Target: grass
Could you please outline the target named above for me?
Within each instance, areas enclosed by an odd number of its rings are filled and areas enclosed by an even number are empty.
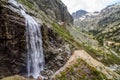
[[[74,40],[73,36],[71,36],[69,32],[66,28],[65,26],[61,26],[55,23],[52,23],[53,29],[56,33],[57,33],[64,39],[76,48],[79,49],[82,47],[81,44],[80,44],[75,40]]]
[[[49,16],[51,15],[46,15],[46,13],[38,8],[39,7],[32,2],[33,1],[27,0],[18,0],[18,2],[25,6],[25,8],[27,11],[28,12],[33,14],[34,16],[35,17],[41,20],[42,20],[43,23],[49,24],[55,21],[54,19]]]
[[[108,66],[114,64],[120,64],[119,60],[120,62],[120,57],[119,59],[116,55],[109,53],[105,53],[103,49],[103,51],[101,50],[97,50],[93,48],[90,46],[84,46],[84,50],[88,53],[93,57],[98,60],[97,58],[101,57],[103,59],[99,60],[99,61],[103,63],[103,64]]]
[[[81,59],[78,59],[76,63],[75,63],[71,66],[70,66],[64,70],[64,71],[59,74],[61,75],[57,75],[55,78],[55,80],[105,80],[103,79],[107,80],[104,74],[98,71],[94,68],[90,66],[85,62]]]
[[[37,10],[34,4],[31,2],[27,0],[18,0],[19,2],[26,6],[30,9],[35,10],[33,11],[37,11]]]

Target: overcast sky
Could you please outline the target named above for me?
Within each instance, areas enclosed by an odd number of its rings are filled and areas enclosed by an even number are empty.
[[[67,6],[70,13],[74,12],[81,9],[84,10],[91,12],[98,11],[99,11],[109,5],[113,4],[117,2],[120,2],[120,0],[62,0]]]

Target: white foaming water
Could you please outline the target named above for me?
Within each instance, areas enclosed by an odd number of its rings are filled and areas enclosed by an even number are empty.
[[[43,70],[44,66],[44,57],[43,53],[42,40],[39,24],[33,19],[34,18],[29,15],[27,14],[26,13],[25,11],[22,6],[21,8],[21,5],[20,5],[14,0],[9,0],[9,4],[10,3],[12,4],[10,5],[19,6],[19,9],[22,15],[25,17],[26,21],[26,36],[27,46],[27,50],[28,56],[27,63],[28,77],[31,76],[35,77],[33,78],[38,78],[38,75],[39,77],[41,71]]]
[[[8,0],[8,3],[12,4],[10,5],[16,8],[20,8],[19,7],[18,3],[14,0]]]

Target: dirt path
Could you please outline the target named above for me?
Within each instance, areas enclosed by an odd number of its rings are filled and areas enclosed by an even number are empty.
[[[115,79],[120,80],[120,75],[119,75],[111,70],[111,69],[107,67],[100,62],[91,57],[88,53],[83,50],[78,50],[76,51],[75,51],[68,61],[64,66],[65,67],[63,67],[57,71],[53,77],[56,75],[57,75],[61,72],[63,71],[68,67],[76,62],[78,58],[81,58],[82,59],[92,67],[93,67],[97,70],[101,72],[105,75],[107,75],[105,76],[109,79],[115,80],[113,79],[117,80]]]

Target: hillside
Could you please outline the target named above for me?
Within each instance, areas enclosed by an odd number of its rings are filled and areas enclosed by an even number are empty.
[[[106,44],[103,46],[98,43],[101,42],[105,42],[103,41],[103,28],[100,28],[98,34],[94,35],[89,31],[93,31],[93,28],[86,28],[89,26],[85,23],[85,27],[74,27],[73,24],[73,18],[69,13],[65,4],[60,0],[1,0],[0,3],[0,44],[0,79],[3,80],[37,80],[35,79],[42,80],[72,80],[70,79],[77,80],[82,80],[86,79],[91,80],[113,80],[120,79],[120,77],[118,67],[115,71],[110,66],[118,65],[116,66],[119,67],[120,63],[119,64],[120,58],[116,55],[118,55],[118,53],[113,55],[113,51],[112,48],[108,47],[109,43],[115,44],[119,45],[119,41],[113,40],[112,41],[110,37],[106,38]],[[89,25],[91,25],[93,21],[91,20],[99,21],[99,25],[95,21],[94,29],[97,30],[99,26],[103,26],[101,25],[103,18],[98,18],[103,14],[101,13],[107,14],[106,16],[108,16],[117,23],[117,17],[111,16],[106,13],[104,11],[104,10],[100,12],[100,16],[98,12],[91,13],[81,10],[79,15],[79,10],[78,12],[78,16],[76,17],[83,17],[81,18],[83,19],[79,18],[81,22],[85,20]],[[114,30],[113,32],[117,32],[113,35],[118,36],[119,29],[117,26],[120,24],[116,24],[116,29],[110,28]],[[109,29],[109,24],[103,23],[107,25],[104,30]],[[109,32],[108,32],[104,34],[105,35],[109,34]],[[56,74],[61,74],[60,76]],[[112,19],[113,17],[116,19]],[[120,10],[116,11],[117,12]]]
[[[98,80],[102,80],[106,79],[104,80],[115,79],[119,79],[119,75],[113,72],[112,71],[111,69],[105,66],[100,62],[91,57],[89,54],[82,50],[77,50],[77,52],[76,50],[65,65],[64,67],[63,67],[54,74],[57,75],[58,80],[64,79],[67,80],[67,79],[72,80],[70,79],[78,80],[82,80],[86,79],[91,80],[97,79]],[[97,78],[94,76],[98,76]]]
[[[109,43],[108,44],[108,46],[114,50],[115,50],[115,52],[119,53],[119,42],[120,44],[119,40],[120,42],[119,33],[120,29],[119,26],[120,22],[119,24],[119,16],[120,8],[119,10],[120,6],[120,3],[115,3],[117,4],[111,5],[109,6],[104,9],[96,16],[92,18],[86,18],[83,20],[78,20],[80,19],[75,20],[75,26],[79,26],[82,30],[83,31],[87,32],[95,36],[98,41],[99,41],[101,45],[106,44],[107,44],[107,42],[113,42],[113,45],[115,46],[110,46]]]

